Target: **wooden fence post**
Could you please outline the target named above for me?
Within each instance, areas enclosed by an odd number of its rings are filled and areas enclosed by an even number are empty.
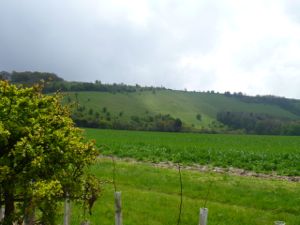
[[[35,223],[35,208],[33,207],[29,206],[25,209],[24,222],[23,220],[24,225],[34,225]]]
[[[208,209],[206,208],[200,208],[199,221],[199,225],[207,225]]]
[[[71,212],[70,203],[69,195],[67,193],[66,198],[64,204],[64,225],[69,225],[70,223],[70,216]]]
[[[285,222],[283,221],[274,221],[274,225],[285,225]]]
[[[122,225],[122,215],[121,200],[121,192],[115,192],[115,219],[115,225]]]
[[[5,212],[5,208],[6,207],[2,206],[0,208],[0,223],[4,218]]]
[[[79,225],[90,225],[90,222],[88,221],[84,221]]]

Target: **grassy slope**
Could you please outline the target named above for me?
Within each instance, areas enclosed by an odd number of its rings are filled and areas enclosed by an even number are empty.
[[[209,208],[209,225],[239,225],[244,224],[251,225],[272,224],[276,220],[283,220],[290,225],[296,225],[300,224],[300,183],[294,183],[283,181],[256,179],[258,178],[232,176],[226,175],[202,173],[194,171],[183,171],[182,175],[183,183],[183,208],[181,225],[197,224],[199,207],[203,207],[210,182],[212,180],[211,190],[208,199],[207,207]],[[117,171],[116,181],[118,190],[122,192],[122,199],[124,224],[159,225],[177,224],[178,210],[180,200],[179,191],[179,179],[178,172],[173,169],[167,169],[155,168],[149,165],[145,164],[128,163],[117,161],[116,167]],[[114,213],[113,188],[111,183],[107,183],[104,187],[101,198],[95,205],[91,219],[92,224],[101,224],[106,225],[114,223]],[[102,159],[92,169],[93,173],[102,179],[111,181],[113,167],[111,162],[106,159]],[[79,224],[80,220],[80,212],[75,208],[73,214],[73,219],[72,224]]]
[[[196,128],[207,127],[210,123],[216,119],[216,115],[218,112],[223,110],[245,112],[266,113],[271,115],[280,117],[297,118],[295,115],[277,106],[242,102],[236,99],[219,94],[203,93],[198,93],[166,90],[162,91],[158,91],[154,94],[149,91],[134,93],[116,93],[116,94],[101,92],[78,92],[78,98],[80,105],[85,105],[88,111],[91,107],[96,112],[101,112],[105,106],[111,114],[117,116],[121,110],[124,114],[121,119],[127,122],[132,115],[141,116],[145,116],[147,112],[151,114],[159,114],[157,113],[168,114],[179,118],[186,124],[190,125],[194,124]],[[197,121],[196,116],[199,112],[202,116],[202,121]],[[73,100],[75,100],[74,93],[67,93]]]

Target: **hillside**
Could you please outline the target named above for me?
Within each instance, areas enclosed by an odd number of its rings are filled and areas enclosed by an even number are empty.
[[[12,83],[30,86],[36,83],[42,82],[44,86],[43,92],[48,93],[59,91],[65,94],[64,102],[68,104],[73,104],[73,108],[72,117],[78,126],[87,127],[117,129],[170,131],[174,132],[183,131],[223,133],[233,132],[238,133],[262,134],[300,135],[300,100],[274,96],[248,96],[241,93],[234,93],[226,92],[222,94],[213,91],[205,92],[194,92],[171,90],[164,87],[143,87],[139,85],[113,84],[105,84],[100,81],[90,82],[74,82],[66,81],[55,74],[44,72],[32,72],[28,71],[22,72],[11,72],[2,71],[0,74],[0,79],[8,80]]]
[[[68,102],[77,102],[83,114],[90,118],[97,114],[100,119],[107,118],[107,114],[110,119],[117,119],[123,122],[129,122],[135,117],[145,117],[149,115],[168,114],[175,118],[179,118],[186,127],[191,127],[197,129],[210,129],[223,127],[217,120],[217,114],[222,111],[239,112],[243,112],[269,115],[275,118],[297,120],[299,116],[275,104],[255,103],[243,101],[235,97],[222,94],[198,92],[189,92],[168,90],[143,91],[128,93],[91,92],[70,92],[66,93],[66,98]]]

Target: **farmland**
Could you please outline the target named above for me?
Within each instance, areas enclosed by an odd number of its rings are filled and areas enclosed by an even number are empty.
[[[95,139],[102,154],[107,155],[113,154],[119,157],[129,157],[145,161],[155,161],[153,162],[166,161],[179,162],[185,164],[198,164],[215,166],[227,168],[230,167],[240,168],[256,172],[271,173],[276,173],[282,175],[300,175],[300,137],[278,136],[235,135],[223,135],[217,134],[213,135],[205,134],[179,133],[146,132],[128,131],[105,130],[91,129],[86,129],[86,134],[88,138]]]
[[[208,164],[212,166],[230,167],[231,166],[266,173],[276,173],[288,175],[299,175],[299,149],[300,141],[298,137],[230,135],[217,135],[181,133],[144,132],[86,129],[85,133],[88,138],[95,139],[102,154],[133,158],[139,161],[116,159],[116,182],[117,190],[122,192],[123,212],[124,224],[165,225],[176,224],[178,216],[180,200],[180,185],[177,167],[163,168],[155,167],[151,162],[171,161],[183,164]],[[227,173],[202,172],[183,168],[182,172],[183,194],[183,205],[180,225],[197,224],[199,208],[205,206],[209,208],[209,225],[225,224],[236,225],[245,224],[249,225],[272,224],[276,220],[282,220],[291,225],[300,225],[300,183],[282,180],[237,176]],[[77,224],[85,217],[94,224],[112,224],[114,220],[113,177],[113,164],[111,158],[101,157],[96,164],[92,166],[92,172],[104,182],[101,197],[97,202],[91,216],[85,215],[75,205],[71,224]]]
[[[233,176],[226,174],[206,173],[194,171],[182,170],[183,194],[183,208],[182,212],[181,225],[197,224],[199,208],[204,206],[206,199],[209,212],[209,225],[239,225],[243,224],[248,225],[253,225],[272,224],[276,220],[284,220],[289,225],[296,225],[300,224],[300,183],[250,177],[245,177]],[[118,191],[122,191],[122,200],[124,224],[163,225],[172,225],[177,223],[180,199],[180,188],[178,171],[175,169],[155,168],[149,163],[127,162],[116,160],[116,183]],[[92,167],[92,172],[105,182],[100,199],[96,203],[94,207],[92,216],[85,215],[93,224],[99,224],[108,225],[114,223],[114,202],[113,195],[114,191],[112,183],[113,169],[113,165],[110,159],[99,159],[97,163]],[[82,212],[77,207],[73,207],[72,220],[72,224],[79,224],[83,217]],[[209,187],[211,187],[208,197],[206,197]]]

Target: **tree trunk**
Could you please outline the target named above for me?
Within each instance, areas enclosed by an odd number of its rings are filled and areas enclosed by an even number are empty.
[[[27,201],[25,210],[24,215],[24,225],[34,225],[35,221],[35,208],[33,204],[32,199],[31,199]]]
[[[14,190],[12,186],[9,187],[4,189],[4,193],[5,211],[4,221],[3,224],[6,225],[13,225],[14,213],[15,209],[14,204]]]

